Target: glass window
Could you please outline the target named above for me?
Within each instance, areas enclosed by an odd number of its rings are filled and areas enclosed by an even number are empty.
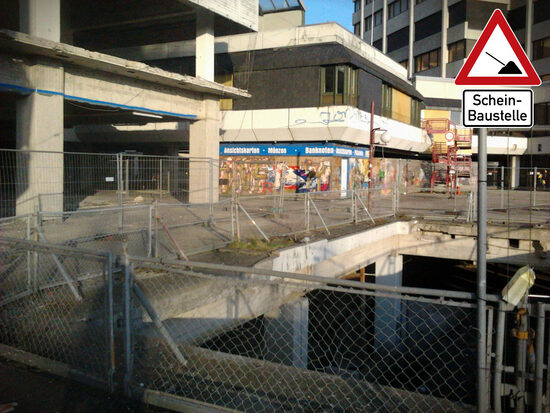
[[[407,59],[405,60],[404,60],[400,62],[399,62],[404,68],[408,69],[408,59]]]
[[[372,27],[372,16],[367,16],[365,19],[365,32],[370,31]]]
[[[425,1],[427,0],[416,0],[416,4],[419,4],[424,2]]]
[[[547,74],[540,76],[542,82],[546,82],[550,81],[550,74]]]
[[[408,10],[409,4],[409,0],[396,0],[388,5],[388,19],[390,19]]]
[[[355,0],[354,5],[354,10],[355,12],[360,11],[360,0]]]
[[[378,11],[374,14],[374,25],[375,27],[382,24],[382,10]]]
[[[541,39],[533,42],[533,60],[540,59],[547,57],[550,57],[550,37],[546,37],[548,38]]]
[[[356,24],[354,24],[354,34],[358,36],[360,35],[360,24],[358,23]]]
[[[535,114],[535,124],[538,125],[550,125],[550,102],[536,104],[534,104]]]
[[[440,66],[440,61],[441,53],[440,49],[436,49],[417,56],[415,56],[415,72],[419,72]]]
[[[322,68],[321,76],[322,86],[321,105],[334,105],[347,104],[356,106],[357,102],[357,79],[358,77],[357,70],[349,66],[328,66]]]
[[[457,42],[448,45],[448,62],[453,62],[465,58],[465,40],[462,40]]]

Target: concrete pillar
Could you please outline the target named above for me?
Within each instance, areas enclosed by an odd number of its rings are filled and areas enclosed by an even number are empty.
[[[448,4],[448,0],[442,0],[442,18],[441,41],[441,52],[440,56],[441,60],[441,77],[446,79],[446,66],[448,59],[447,36],[447,32],[449,21]]]
[[[519,187],[520,183],[520,156],[512,156],[511,170],[510,177],[511,182],[510,183],[510,189],[516,189]]]
[[[415,62],[414,57],[414,38],[415,34],[414,17],[415,3],[417,3],[413,0],[409,2],[409,45],[408,68],[408,77],[411,79],[415,72],[415,68],[414,66]]]
[[[533,15],[533,0],[526,0],[526,15],[525,38],[525,50],[527,55],[529,59],[532,59],[532,37]]]
[[[60,41],[60,0],[19,0],[19,15],[20,31],[30,35],[58,42]]]
[[[219,139],[220,117],[220,109],[219,98],[215,97],[205,97],[203,100],[203,107],[201,119],[191,124],[189,132],[189,153],[191,157],[189,168],[189,203],[200,203],[217,202],[218,198],[219,166]]]
[[[215,42],[214,33],[214,14],[203,11],[197,11],[196,36],[196,76],[210,81],[214,81],[214,46]]]
[[[375,297],[375,319],[374,338],[375,350],[381,352],[385,352],[394,350],[401,340],[400,336],[401,320],[402,312],[400,299]],[[403,255],[388,255],[378,260],[375,265],[376,284],[394,287],[398,287],[402,286]]]
[[[34,88],[54,92],[55,94],[36,92],[18,99],[16,107],[16,143],[18,149],[63,152],[63,106],[64,74],[63,67],[38,58],[27,71]],[[54,153],[29,152],[18,154],[18,177],[16,214],[32,213],[38,207],[45,211],[63,211],[63,155]],[[60,0],[19,0],[19,8],[20,30],[30,35],[54,41],[60,41]]]
[[[283,364],[289,366],[306,369],[308,362],[308,334],[309,312],[309,301],[305,296],[295,301],[283,305],[276,310],[264,316],[264,326],[265,330],[264,335],[266,350],[265,359],[269,361]]]
[[[387,9],[388,2],[387,0],[383,0],[382,23],[382,51],[385,55],[387,52],[387,14],[388,16]],[[374,19],[372,23],[374,29]]]

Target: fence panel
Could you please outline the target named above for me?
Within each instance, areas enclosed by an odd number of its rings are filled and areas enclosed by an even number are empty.
[[[65,365],[97,382],[110,386],[113,369],[113,350],[111,342],[112,320],[110,316],[109,292],[111,275],[107,256],[93,255],[46,246],[11,243],[0,239],[0,246],[2,290],[0,298],[0,343]]]
[[[418,297],[385,294],[381,291],[332,287],[328,284],[294,280],[252,279],[229,268],[219,275],[193,272],[180,268],[148,265],[138,261],[134,262],[135,281],[148,304],[143,306],[140,296],[134,293],[133,369],[131,387],[146,388],[221,406],[246,411],[473,411],[475,403],[475,308],[471,303],[422,300]],[[154,317],[146,309],[149,304],[154,309]]]

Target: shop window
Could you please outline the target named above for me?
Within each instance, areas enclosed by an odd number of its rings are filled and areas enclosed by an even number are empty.
[[[233,73],[227,73],[225,74],[221,74],[215,75],[215,82],[222,84],[225,86],[234,86],[233,79]],[[220,101],[220,110],[233,110],[233,99],[227,98],[221,98]]]
[[[440,66],[440,49],[436,49],[417,56],[415,56],[415,72],[419,72],[431,69]]]
[[[321,89],[321,105],[346,105],[357,106],[357,70],[349,66],[328,66],[322,68],[321,77],[322,86]]]
[[[466,40],[462,40],[448,45],[448,63],[453,62],[462,59],[464,59],[466,54]]]
[[[546,37],[548,38],[541,39],[533,42],[533,60],[541,59],[543,58],[550,57],[550,37]]]

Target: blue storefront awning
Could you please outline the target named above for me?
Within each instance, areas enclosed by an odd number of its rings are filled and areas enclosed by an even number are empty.
[[[333,143],[321,144],[304,144],[300,143],[278,144],[230,144],[220,143],[220,156],[331,156],[349,158],[360,158],[369,159],[369,149],[367,148],[338,145]]]

